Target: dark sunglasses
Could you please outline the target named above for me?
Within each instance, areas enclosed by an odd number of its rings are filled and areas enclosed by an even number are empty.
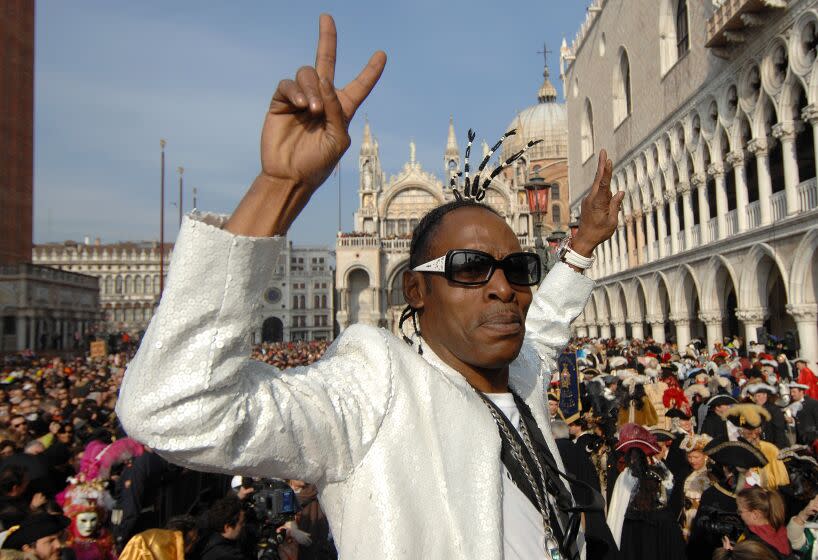
[[[541,264],[539,256],[535,253],[525,252],[512,253],[499,260],[482,251],[467,249],[449,250],[446,255],[419,265],[411,270],[419,272],[427,272],[442,273],[449,281],[464,285],[481,285],[488,282],[497,268],[502,269],[508,282],[516,285],[531,286],[539,283],[541,275]]]

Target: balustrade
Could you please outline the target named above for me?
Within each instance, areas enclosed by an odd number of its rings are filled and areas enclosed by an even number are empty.
[[[800,212],[805,212],[814,209],[818,203],[818,185],[814,177],[800,183],[797,188],[799,208]]]
[[[760,222],[760,201],[756,201],[749,204],[748,205],[746,210],[747,214],[748,228],[755,228],[759,226]]]
[[[774,221],[783,220],[786,216],[786,192],[782,190],[782,191],[772,194],[772,220]]]
[[[732,210],[727,213],[727,232],[728,236],[737,234],[738,229],[738,216],[736,210]]]

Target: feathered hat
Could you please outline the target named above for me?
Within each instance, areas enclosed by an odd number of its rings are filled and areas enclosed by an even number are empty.
[[[753,429],[760,427],[765,420],[768,421],[771,419],[771,414],[764,408],[758,405],[749,403],[742,403],[730,406],[726,413],[726,419],[738,427]]]

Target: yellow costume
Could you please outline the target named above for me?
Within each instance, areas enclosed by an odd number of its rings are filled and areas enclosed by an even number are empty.
[[[119,556],[119,560],[184,560],[184,545],[182,533],[178,531],[159,529],[150,529],[138,534],[131,538]]]
[[[754,446],[758,448],[768,461],[767,465],[762,468],[756,468],[751,470],[757,471],[760,476],[762,486],[768,489],[775,489],[780,486],[784,486],[790,483],[786,468],[783,462],[778,459],[779,450],[774,444],[761,440]]]

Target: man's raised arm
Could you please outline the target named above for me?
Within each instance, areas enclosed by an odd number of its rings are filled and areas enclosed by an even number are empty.
[[[582,270],[559,261],[546,277],[537,291],[528,312],[526,323],[526,340],[533,345],[541,359],[553,360],[569,340],[571,324],[584,308],[594,286],[594,281],[581,274]],[[610,189],[612,164],[603,148],[599,155],[597,172],[591,190],[582,203],[579,232],[571,241],[571,248],[582,256],[590,257],[598,245],[609,239],[616,229],[620,207],[624,196],[624,191],[613,195]]]
[[[347,126],[359,105],[371,91],[384,69],[385,55],[377,51],[359,76],[343,89],[334,88],[336,33],[332,17],[322,14],[315,67],[301,67],[294,80],[280,81],[265,118],[261,141],[261,171],[231,217],[226,222],[218,216],[196,215],[185,219],[175,246],[166,291],[123,381],[116,411],[126,431],[170,460],[194,468],[255,476],[275,476],[319,482],[343,479],[360,460],[375,437],[392,389],[386,345],[376,334],[357,344],[342,338],[333,345],[319,364],[282,371],[250,358],[249,334],[258,317],[258,301],[271,275],[284,241],[281,237],[331,171],[350,144]]]

